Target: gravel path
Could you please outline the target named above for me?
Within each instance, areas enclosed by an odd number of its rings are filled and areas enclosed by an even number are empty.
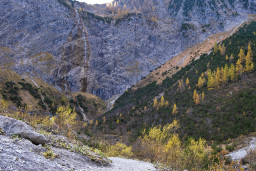
[[[94,170],[97,171],[154,171],[157,169],[155,168],[154,168],[153,164],[146,162],[134,160],[129,159],[125,159],[116,157],[109,158],[112,160],[112,163],[110,167],[98,168]]]

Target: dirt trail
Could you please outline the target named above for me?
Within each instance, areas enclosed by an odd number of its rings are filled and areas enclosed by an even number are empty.
[[[178,55],[174,57],[168,61],[159,68],[150,73],[146,78],[142,80],[134,86],[134,90],[138,88],[143,87],[149,83],[157,80],[157,84],[160,84],[166,77],[170,77],[182,68],[189,64],[193,59],[198,59],[201,55],[205,53],[209,54],[214,45],[215,42],[220,42],[224,40],[233,34],[242,26],[246,23],[251,21],[253,17],[251,17],[251,20],[248,20],[241,23],[238,26],[234,27],[228,31],[219,33],[213,35],[208,37],[205,41],[194,45],[190,48],[187,49]]]

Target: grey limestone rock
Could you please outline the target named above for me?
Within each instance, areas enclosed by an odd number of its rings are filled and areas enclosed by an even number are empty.
[[[38,77],[53,85],[61,91],[80,91],[94,94],[106,100],[114,96],[122,93],[158,67],[193,44],[205,41],[209,35],[226,30],[238,25],[248,18],[248,14],[255,13],[256,1],[248,0],[225,0],[221,1],[203,0],[114,0],[116,6],[122,8],[125,4],[130,10],[130,14],[117,19],[100,16],[105,14],[104,5],[98,6],[89,6],[83,3],[77,2],[72,3],[65,0],[1,0],[0,5],[0,66],[8,67],[19,73]],[[132,9],[137,9],[141,11],[138,15]],[[157,17],[157,22],[151,20],[151,17]]]
[[[5,133],[5,135],[10,136],[14,135],[18,135],[22,137],[23,138],[30,140],[32,143],[37,144],[45,144],[47,141],[46,137],[34,131],[30,126],[23,122],[18,120],[0,115],[0,128],[2,128]]]

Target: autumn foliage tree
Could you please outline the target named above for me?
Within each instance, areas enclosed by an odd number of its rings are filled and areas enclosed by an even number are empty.
[[[201,170],[204,166],[204,162],[206,157],[210,156],[210,148],[207,147],[205,140],[201,139],[197,141],[193,139],[189,139],[188,143],[182,143],[180,139],[178,134],[176,133],[180,126],[178,121],[174,120],[171,124],[168,124],[164,126],[157,126],[152,128],[148,131],[144,130],[140,138],[141,146],[140,145],[142,155],[146,158],[150,158],[151,162],[157,161],[163,164],[167,170],[182,170],[186,169],[193,170]]]
[[[75,126],[76,123],[77,113],[68,106],[62,106],[58,108],[56,114],[58,115],[55,120],[58,125],[63,128],[67,128],[70,129],[74,126]]]
[[[241,47],[240,52],[238,56],[240,60],[241,63],[243,63],[245,59],[245,54],[243,49]]]
[[[172,113],[174,116],[177,112],[177,107],[176,102],[173,106],[173,110]]]

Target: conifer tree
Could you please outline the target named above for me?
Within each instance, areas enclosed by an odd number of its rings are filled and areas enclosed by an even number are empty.
[[[167,100],[165,103],[165,107],[168,107],[169,103]]]
[[[165,103],[164,97],[162,95],[161,100],[161,104],[160,102],[161,107],[163,107]]]
[[[222,55],[225,55],[226,51],[226,48],[224,44],[222,44],[220,51]]]
[[[92,125],[93,124],[93,120],[90,120],[90,124]]]
[[[188,77],[186,80],[186,86],[190,85],[188,84],[190,83]]]
[[[157,107],[158,103],[156,98],[155,97],[153,106],[154,108]]]
[[[222,44],[219,44],[218,49],[221,53],[222,46],[220,45]]]
[[[207,85],[208,89],[209,90],[213,89],[214,85],[214,80],[213,76],[211,72],[211,70],[209,70],[208,73],[208,81]]]
[[[252,72],[254,69],[254,63],[252,61],[250,68],[250,72]]]
[[[215,42],[214,45],[214,54],[217,54],[218,50],[217,42]]]
[[[226,61],[230,60],[229,59],[228,55],[226,55]]]
[[[172,115],[173,114],[174,116],[177,112],[177,109],[176,102],[173,107]]]
[[[200,88],[202,87],[204,83],[202,78],[200,76],[198,82],[197,86]]]
[[[181,80],[178,81],[179,85],[179,89],[181,89]]]
[[[229,70],[227,64],[225,64],[224,71],[223,70],[223,75],[222,79],[223,83],[226,83],[228,80],[229,74]]]
[[[251,50],[251,46],[252,45],[248,44],[248,50],[249,56],[253,57],[251,56],[253,56],[252,48]]]
[[[224,82],[224,77],[223,79],[224,75],[224,68],[222,66],[220,72],[221,74],[220,83],[223,82]]]
[[[205,94],[206,93],[202,92],[202,101],[206,100],[205,99]]]
[[[214,82],[215,81],[214,83],[216,88],[220,89],[218,88],[220,88],[221,76],[221,70],[219,68],[218,66],[215,78]]]
[[[250,53],[248,52],[245,59],[245,65],[246,63],[245,69],[247,72],[250,71],[251,61],[252,63]]]
[[[196,97],[197,93],[195,88],[193,95],[193,100],[196,101]]]
[[[196,94],[196,97],[195,104],[198,105],[200,104],[200,98],[199,94]]]
[[[237,75],[242,75],[243,71],[243,66],[242,66],[240,58],[237,60],[236,67],[236,71]]]
[[[230,61],[231,63],[234,59],[234,55],[232,53],[230,57]]]
[[[245,65],[246,63],[245,69],[247,72],[251,70],[251,66],[253,54],[250,44],[248,46],[248,50],[247,54],[245,58]]]
[[[245,59],[245,54],[243,49],[241,47],[240,51],[239,55],[238,55],[241,63],[243,63]]]
[[[236,77],[235,68],[234,64],[231,64],[231,66],[229,70],[229,73],[231,81],[233,81]]]

